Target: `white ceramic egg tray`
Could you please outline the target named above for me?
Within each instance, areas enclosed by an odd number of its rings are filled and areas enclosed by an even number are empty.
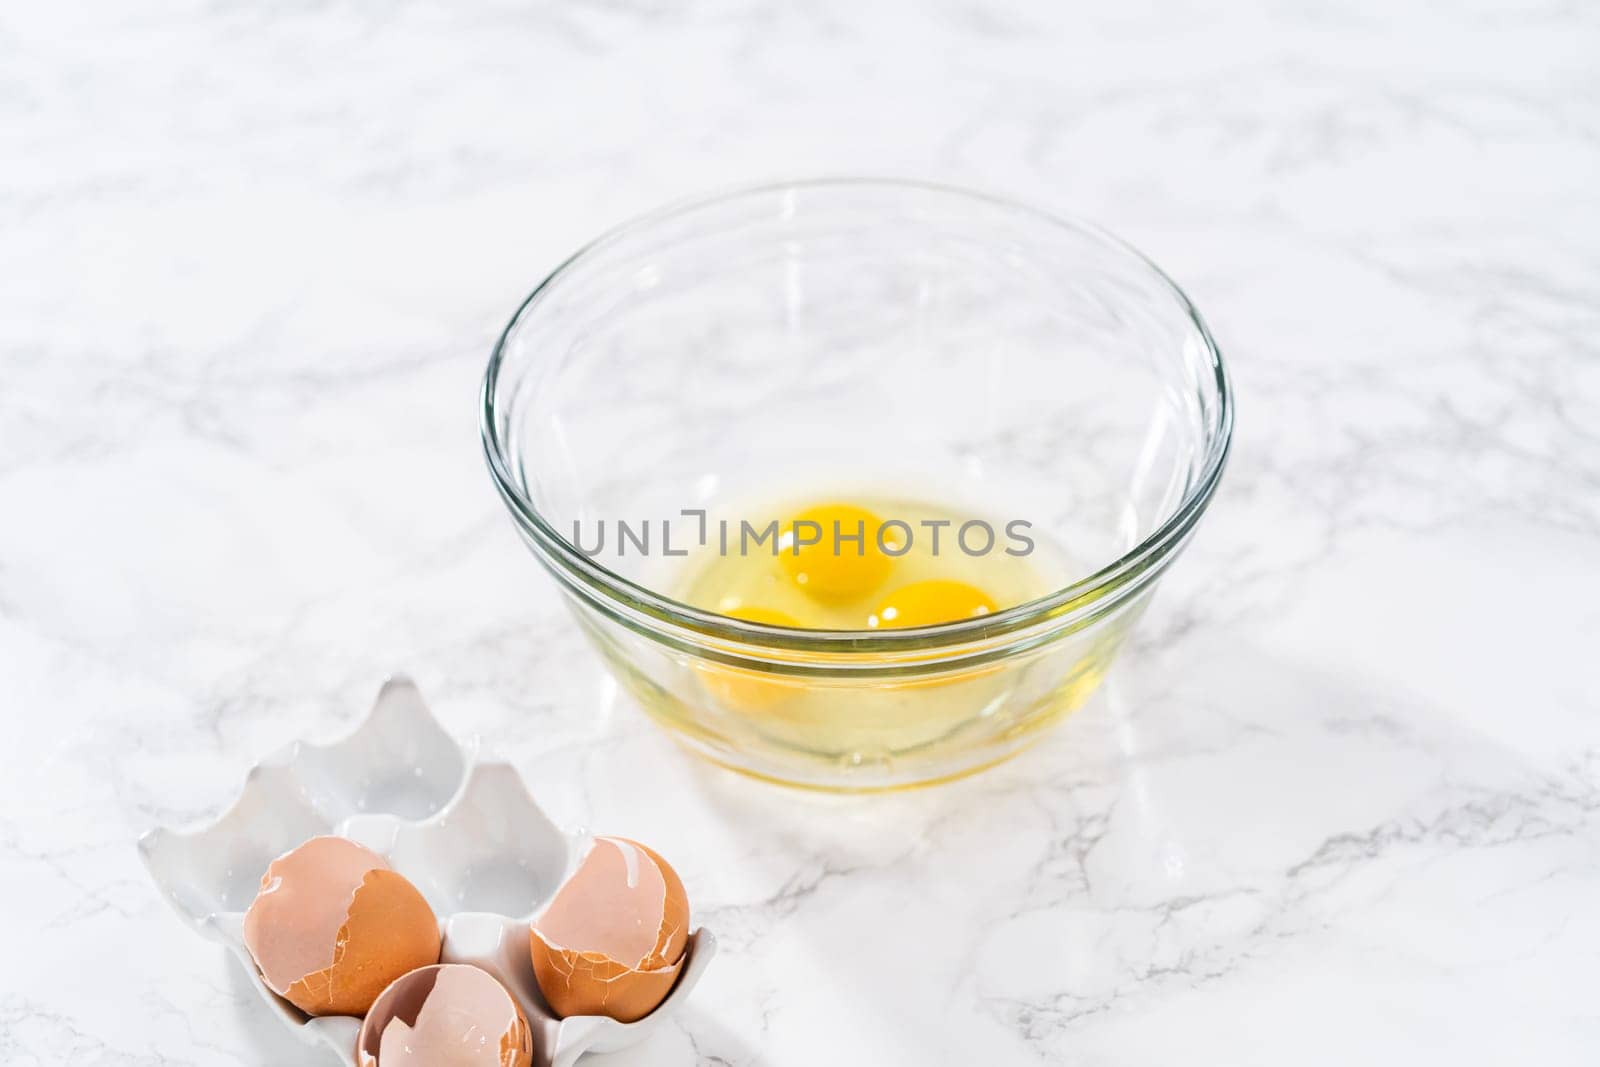
[[[568,877],[585,851],[587,835],[563,832],[536,806],[516,770],[506,763],[479,763],[436,722],[412,681],[398,676],[385,683],[367,720],[352,735],[327,745],[295,742],[252,768],[239,800],[214,823],[190,831],[152,830],[139,841],[143,859],[162,892],[193,929],[231,949],[268,1005],[303,1041],[326,1046],[346,1064],[355,1064],[360,1018],[307,1016],[266,986],[242,942],[243,916],[270,861],[313,836],[331,833],[357,841],[382,855],[421,891],[442,921],[442,962],[476,964],[498,977],[519,1001],[534,1033],[534,1067],[569,1067],[586,1051],[614,1051],[637,1043],[682,1005],[715,952],[715,938],[704,928],[690,934],[682,975],[665,1001],[647,1017],[627,1025],[602,1016],[555,1017],[538,991],[529,953],[529,922]]]

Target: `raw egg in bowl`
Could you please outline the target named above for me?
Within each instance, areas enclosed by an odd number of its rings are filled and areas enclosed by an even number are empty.
[[[1150,260],[1097,228],[975,193],[906,182],[837,179],[760,188],[671,208],[607,233],[565,262],[524,301],[494,348],[483,388],[482,435],[490,471],[516,527],[619,679],[649,713],[698,751],[727,766],[783,782],[829,789],[871,790],[936,781],[998,762],[1085,701],[1094,689],[1213,497],[1227,458],[1234,411],[1223,359],[1193,304]]]

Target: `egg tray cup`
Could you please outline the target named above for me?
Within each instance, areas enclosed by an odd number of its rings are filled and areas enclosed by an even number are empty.
[[[519,1003],[534,1033],[533,1067],[570,1067],[585,1051],[611,1052],[636,1044],[680,1008],[715,953],[715,938],[703,927],[690,933],[680,977],[665,1000],[645,1018],[625,1024],[604,1016],[555,1016],[542,997],[532,971],[528,924],[575,869],[590,840],[587,834],[562,832],[537,806],[516,770],[506,763],[476,761],[474,748],[458,745],[431,714],[414,683],[401,676],[385,682],[366,721],[345,739],[323,745],[296,741],[253,767],[238,801],[215,822],[190,830],[154,829],[140,838],[139,851],[157,886],[191,928],[232,951],[265,1001],[289,1029],[309,1044],[321,1044],[353,1066],[361,1018],[346,1016],[310,1017],[268,988],[243,943],[243,917],[271,860],[314,836],[332,834],[358,842],[381,855],[420,890],[441,920],[441,962],[477,965],[498,978]]]

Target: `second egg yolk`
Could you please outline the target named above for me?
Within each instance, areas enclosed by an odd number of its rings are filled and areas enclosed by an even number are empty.
[[[881,522],[871,511],[848,505],[823,505],[802,510],[784,529],[779,544],[779,556],[786,572],[808,595],[825,600],[846,600],[867,594],[884,581],[892,567],[892,560],[880,548],[878,541]]]
[[[992,613],[997,609],[993,600],[981,590],[967,583],[951,580],[928,580],[912,583],[895,590],[884,599],[868,622],[872,628],[911,628],[973,618]]]
[[[759,606],[742,605],[725,611],[729,617],[756,624],[794,628],[802,628],[802,624],[791,616],[783,612]]]
[[[699,662],[696,667],[708,691],[723,707],[749,714],[760,714],[774,710],[802,691],[796,683],[788,679],[753,669],[706,662]],[[725,611],[726,615],[743,621],[766,625],[801,628],[801,623],[787,613],[760,606],[742,605]]]

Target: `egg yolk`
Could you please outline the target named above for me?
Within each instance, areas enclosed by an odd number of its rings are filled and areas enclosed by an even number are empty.
[[[855,506],[834,504],[811,507],[797,514],[784,530],[779,542],[780,560],[789,577],[809,595],[823,600],[846,600],[867,594],[883,582],[892,567],[892,559],[879,548],[878,539],[881,522],[872,512]]]
[[[885,598],[870,618],[869,625],[874,628],[911,628],[967,619],[992,613],[998,609],[993,600],[981,590],[967,583],[951,580],[927,580],[909,584],[894,591]]]
[[[728,616],[743,621],[764,625],[780,626],[794,628],[802,628],[802,624],[791,616],[783,612],[755,605],[742,605],[723,612]]]
[[[796,683],[786,678],[752,669],[713,663],[702,662],[695,665],[705,686],[715,700],[724,707],[753,714],[771,711],[800,692]],[[801,628],[802,624],[790,615],[773,609],[752,605],[742,605],[722,612],[730,617],[758,624]]]

